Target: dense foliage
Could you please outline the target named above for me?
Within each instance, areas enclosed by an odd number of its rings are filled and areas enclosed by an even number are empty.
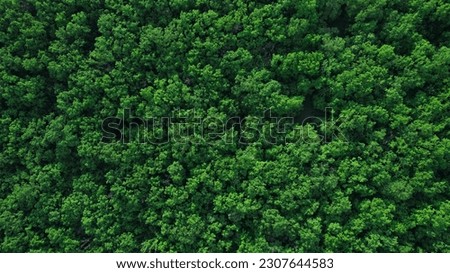
[[[450,252],[450,155],[450,2],[443,0],[281,0],[277,1],[139,0],[0,0],[0,252]],[[124,138],[143,133],[150,142],[134,138],[127,141],[103,140],[102,122],[109,117],[121,117],[127,108],[134,117],[171,117],[187,119],[187,132],[175,140],[156,142],[159,134],[176,136],[179,132],[168,125],[157,132],[143,131],[141,126],[124,126]],[[242,124],[227,126],[223,134],[196,134],[193,119],[214,120],[206,128],[211,131],[217,121],[240,117]],[[255,127],[265,136],[274,126],[266,116],[269,108],[271,117],[293,117],[293,122],[280,124],[286,129],[270,135],[271,141],[255,134]],[[301,122],[311,114],[324,122]],[[325,119],[328,106],[336,121]]]

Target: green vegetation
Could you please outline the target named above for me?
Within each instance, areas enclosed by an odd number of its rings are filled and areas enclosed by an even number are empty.
[[[443,0],[281,0],[277,1],[139,0],[0,0],[0,252],[450,252],[450,186],[450,2]],[[152,141],[144,143],[133,137],[126,143],[111,140],[103,141],[102,123],[107,117],[121,117],[127,108],[134,117],[166,117],[187,118],[184,135],[168,126],[155,133],[129,123],[122,133],[128,137],[140,135]],[[245,120],[243,124],[226,126],[222,135],[195,133],[194,119],[211,120],[208,130],[233,117]],[[285,130],[274,135],[268,133],[275,125],[264,115],[269,108],[272,117],[293,117],[279,123]],[[324,123],[301,121],[313,114]],[[331,108],[336,122],[327,119],[326,107]],[[159,135],[170,135],[172,139],[155,143]],[[271,139],[255,136],[256,129]]]

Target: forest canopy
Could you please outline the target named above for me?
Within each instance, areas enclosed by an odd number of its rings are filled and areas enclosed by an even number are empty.
[[[276,1],[142,0],[0,0],[0,252],[450,252],[450,129],[450,2],[442,0],[280,0]],[[196,123],[202,121],[200,133]]]

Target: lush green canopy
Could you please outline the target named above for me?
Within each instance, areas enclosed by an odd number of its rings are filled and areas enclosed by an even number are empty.
[[[0,252],[450,252],[450,155],[450,2],[442,0],[281,0],[275,1],[151,0],[0,0]],[[103,124],[108,117],[121,117],[128,108],[133,117],[185,119],[184,131],[168,126],[159,126],[157,131],[144,130],[143,125],[121,122],[125,141],[106,139]],[[206,134],[195,131],[197,118],[207,123]],[[241,119],[241,124],[224,123],[231,118]],[[170,136],[167,142],[159,137]]]

